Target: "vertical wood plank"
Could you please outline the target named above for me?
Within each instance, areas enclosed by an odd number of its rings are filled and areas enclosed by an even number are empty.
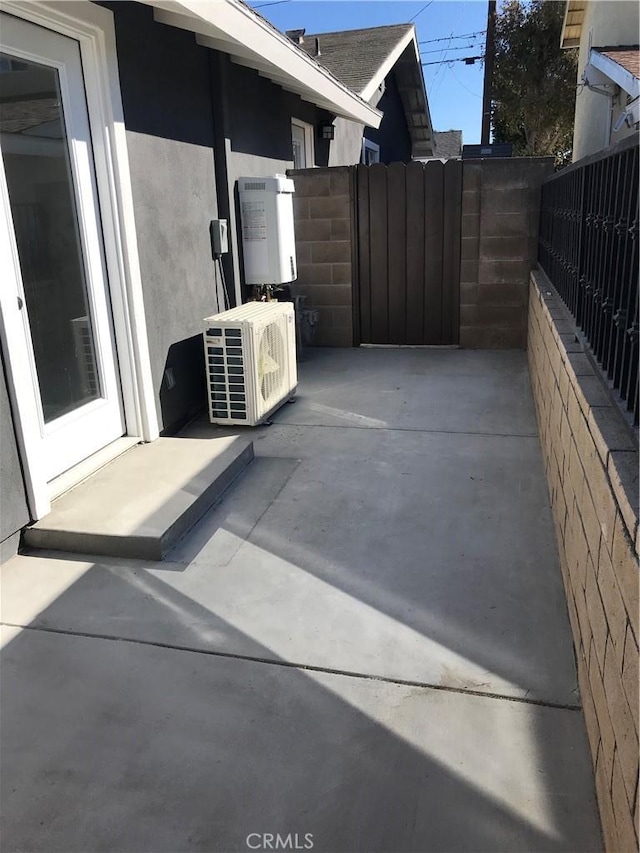
[[[425,163],[424,176],[424,331],[423,343],[429,345],[438,345],[443,343],[442,324],[443,276],[443,240],[444,166],[439,160]]]
[[[358,220],[357,166],[349,166],[348,171],[348,182],[350,202],[350,232],[351,254],[351,290],[353,346],[358,347],[361,342],[360,319],[360,294]]]
[[[448,160],[444,165],[443,247],[442,296],[442,344],[454,344],[459,342],[459,297],[460,275],[460,236],[462,177],[462,160]]]
[[[358,165],[356,169],[358,232],[357,230],[358,249],[359,308],[360,328],[360,339],[362,343],[371,343],[371,291],[370,268],[370,228],[369,205],[369,174],[367,166]]]
[[[424,263],[425,205],[424,164],[412,160],[406,167],[406,337],[406,343],[410,345],[420,345],[424,343]]]
[[[405,165],[401,163],[392,163],[387,169],[388,223],[388,278],[387,282],[388,294],[389,344],[406,344],[406,249],[407,245],[406,218]]]
[[[383,164],[369,165],[370,253],[371,309],[371,343],[389,344],[388,276],[387,230],[388,226],[387,187],[387,167]]]

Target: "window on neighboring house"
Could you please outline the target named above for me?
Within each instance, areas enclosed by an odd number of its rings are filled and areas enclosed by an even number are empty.
[[[293,160],[295,169],[311,168],[315,165],[314,160],[314,148],[313,143],[314,137],[313,126],[297,119],[292,119],[291,125],[292,137]]]
[[[380,146],[377,144],[363,137],[362,148],[362,164],[369,165],[373,163],[378,163],[380,160]]]

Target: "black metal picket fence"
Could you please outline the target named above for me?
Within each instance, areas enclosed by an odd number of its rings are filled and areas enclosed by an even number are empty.
[[[638,205],[639,157],[638,141],[636,137],[624,141],[614,148],[578,162],[548,179],[542,188],[539,240],[539,263],[567,306],[606,377],[638,425],[638,361],[639,209]]]

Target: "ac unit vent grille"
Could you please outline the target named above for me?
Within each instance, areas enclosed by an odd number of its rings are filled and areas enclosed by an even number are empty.
[[[242,423],[256,425],[295,392],[296,382],[295,343],[295,325],[292,303],[251,303],[207,319],[204,336],[210,418],[213,423]]]
[[[245,182],[242,188],[246,191],[264,191],[266,188],[266,184],[263,182]]]

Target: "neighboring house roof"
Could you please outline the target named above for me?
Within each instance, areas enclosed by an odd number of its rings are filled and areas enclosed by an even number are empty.
[[[297,31],[297,41],[300,48],[367,101],[373,98],[378,89],[392,69],[395,73],[412,144],[412,156],[416,158],[432,156],[434,148],[433,132],[414,24],[398,24],[389,26],[304,35],[304,31]]]
[[[619,87],[633,98],[640,96],[640,51],[638,47],[620,46],[622,47],[592,47],[589,53],[588,61],[582,79],[588,85],[609,87],[613,84]]]
[[[445,159],[456,158],[460,158],[462,153],[462,130],[447,130],[449,131],[434,132],[435,140],[435,157]]]
[[[597,52],[611,60],[619,65],[636,79],[640,79],[640,50],[638,46],[629,47],[619,46],[618,47],[594,48]]]
[[[617,86],[629,95],[630,101],[624,109],[629,121],[634,124],[640,120],[640,48],[637,46],[592,47],[589,53],[589,59],[582,78],[586,85],[604,87],[604,91],[615,91],[612,86]]]
[[[154,8],[154,18],[159,22],[195,33],[199,44],[227,53],[234,62],[254,69],[273,82],[332,113],[377,128],[382,118],[381,113],[302,50],[258,13],[241,0],[216,0],[212,2],[202,2],[198,0],[141,0]]]
[[[403,48],[407,44],[413,31],[412,24],[400,24],[389,26],[305,35],[300,47],[319,62],[350,88],[361,95],[370,88],[369,84],[375,79],[388,58],[393,55],[399,43],[404,41]]]
[[[587,0],[568,0],[565,7],[565,14],[561,38],[561,47],[566,48],[579,47],[587,4]]]

